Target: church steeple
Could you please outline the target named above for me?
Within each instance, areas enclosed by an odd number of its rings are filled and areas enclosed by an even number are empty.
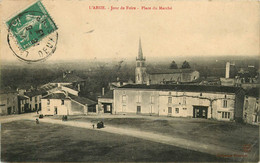
[[[143,59],[143,55],[141,42],[141,38],[139,38],[139,46],[138,59],[142,60]]]
[[[137,56],[136,60],[145,60],[144,56],[143,58],[142,46],[141,42],[141,38],[139,38],[139,45],[138,58]]]
[[[145,57],[143,57],[142,46],[141,42],[141,38],[139,38],[139,45],[138,56],[136,58],[136,67],[135,71],[136,81],[135,79],[136,83],[137,84],[142,84],[146,83],[146,70],[145,61]]]

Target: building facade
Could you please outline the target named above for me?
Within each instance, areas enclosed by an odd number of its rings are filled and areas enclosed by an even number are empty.
[[[224,120],[228,121],[235,120],[242,120],[244,90],[240,88],[230,87],[209,86],[193,85],[127,85],[122,87],[121,87],[114,90],[114,114],[139,114],[158,115],[163,116],[184,117],[203,118],[207,119],[210,118],[220,120]]]
[[[247,92],[244,100],[243,115],[243,119],[245,123],[254,124],[259,124],[260,120],[259,115],[260,117],[259,100],[259,88],[255,88],[251,89]]]
[[[67,92],[60,90],[55,92],[54,92],[46,96],[41,99],[42,107],[42,114],[45,115],[79,115],[88,114],[89,110],[93,110],[93,108],[95,108],[97,103],[89,99],[82,97],[76,96]]]
[[[30,112],[29,107],[29,97],[20,95],[18,95],[18,113],[20,114]]]
[[[18,101],[17,92],[14,90],[12,90],[8,88],[0,90],[0,115],[7,115],[14,114],[18,114]]]

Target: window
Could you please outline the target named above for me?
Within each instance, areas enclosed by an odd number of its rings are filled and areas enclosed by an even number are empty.
[[[178,114],[179,112],[179,108],[175,108],[175,113]]]
[[[172,112],[172,107],[168,107],[168,113],[171,114]]]
[[[141,113],[141,106],[137,106],[137,113]]]
[[[123,95],[122,98],[122,102],[125,103],[126,103],[126,95]]]
[[[172,103],[172,97],[168,97],[168,102],[169,104]]]
[[[187,108],[183,108],[183,110],[187,110]]]
[[[222,112],[222,118],[229,119],[230,117],[230,112]]]
[[[154,97],[153,94],[150,98],[150,101],[152,105],[154,102]]]
[[[37,95],[35,98],[35,102],[37,102]]]
[[[61,105],[64,105],[64,100],[61,100]]]
[[[200,96],[202,96],[202,93],[200,93]]]
[[[226,108],[227,108],[227,100],[223,100],[223,107]]]
[[[247,110],[248,106],[248,100],[246,100],[245,103],[245,110]]]
[[[32,101],[32,97],[30,97],[30,101]]]
[[[50,105],[50,99],[47,99],[47,105]]]

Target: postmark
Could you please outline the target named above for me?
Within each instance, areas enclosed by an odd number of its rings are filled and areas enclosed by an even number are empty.
[[[38,1],[32,5],[9,20],[6,23],[8,27],[8,31],[7,40],[10,48],[15,55],[21,60],[28,62],[35,62],[44,60],[55,52],[58,40],[58,36],[57,27],[53,20],[50,16],[45,8],[40,1]]]

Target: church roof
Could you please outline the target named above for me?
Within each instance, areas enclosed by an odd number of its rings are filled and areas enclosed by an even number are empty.
[[[196,70],[190,69],[151,69],[146,71],[148,72],[146,73],[151,74],[170,74],[185,73],[191,73],[195,71]]]

